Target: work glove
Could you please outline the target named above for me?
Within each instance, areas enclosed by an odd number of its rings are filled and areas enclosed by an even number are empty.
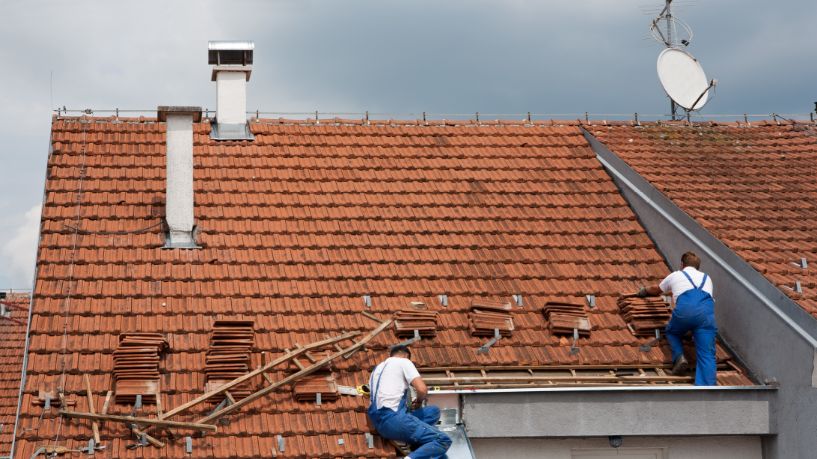
[[[644,298],[648,296],[647,292],[646,287],[642,286],[636,294],[636,296],[640,298]]]

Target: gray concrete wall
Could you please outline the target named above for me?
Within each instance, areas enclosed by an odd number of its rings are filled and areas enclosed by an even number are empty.
[[[764,439],[764,449],[767,458],[817,458],[817,397],[815,365],[815,350],[817,346],[817,320],[810,316],[741,258],[713,236],[590,134],[584,134],[660,251],[672,266],[676,266],[681,254],[689,249],[695,251],[702,257],[702,270],[709,273],[715,283],[716,314],[721,336],[760,381],[777,381],[780,389],[772,399],[772,421],[779,435]]]
[[[610,447],[607,438],[562,439],[495,438],[473,439],[472,444],[478,459],[572,459],[576,453],[600,459],[613,458],[630,458],[647,459],[656,456],[660,459],[762,459],[761,439],[755,436],[737,437],[717,437],[682,437],[678,438],[652,437],[624,437],[622,447],[617,450]]]
[[[774,433],[770,420],[769,400],[776,391],[755,389],[739,390],[728,389],[664,390],[633,390],[554,391],[462,394],[462,415],[469,438],[504,437],[576,437],[620,435],[627,436],[760,435]]]

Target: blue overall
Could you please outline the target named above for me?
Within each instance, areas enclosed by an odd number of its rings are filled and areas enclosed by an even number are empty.
[[[377,394],[379,390],[380,382],[389,362],[384,365],[370,398],[370,406],[367,412],[378,433],[384,438],[398,441],[408,444],[413,450],[409,457],[413,459],[429,459],[446,458],[445,453],[451,445],[451,441],[449,437],[432,426],[440,420],[440,410],[435,406],[419,408],[409,412],[407,408],[408,390],[402,398],[397,411],[384,407],[377,409]]]
[[[676,306],[665,332],[671,349],[673,363],[683,355],[682,337],[691,330],[693,334],[696,352],[696,363],[695,386],[710,386],[717,385],[716,376],[715,341],[717,330],[714,314],[714,300],[711,295],[703,290],[707,277],[706,273],[699,287],[695,285],[688,273],[681,271],[692,284],[693,288],[682,293],[676,300]]]

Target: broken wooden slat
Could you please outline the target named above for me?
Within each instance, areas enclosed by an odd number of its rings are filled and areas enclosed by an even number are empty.
[[[215,432],[218,428],[214,425],[201,423],[181,422],[158,419],[106,414],[106,415],[82,412],[70,411],[60,411],[60,415],[71,418],[85,419],[99,421],[108,421],[121,422],[129,424],[138,424],[183,429]]]

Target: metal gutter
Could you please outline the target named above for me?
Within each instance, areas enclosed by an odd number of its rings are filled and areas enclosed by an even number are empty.
[[[769,385],[747,386],[667,386],[633,386],[559,387],[522,388],[508,389],[467,389],[445,390],[430,390],[428,395],[463,394],[497,394],[520,393],[539,393],[544,392],[548,393],[571,392],[587,393],[592,392],[752,392],[757,391],[772,392],[777,391],[778,387]]]
[[[35,260],[34,273],[32,280],[32,284],[26,329],[24,352],[21,373],[20,386],[18,394],[18,403],[10,449],[9,458],[13,458],[15,450],[17,433],[23,398],[24,389],[26,381],[30,342],[30,334],[36,285],[38,274],[38,265],[40,245],[42,237],[42,215],[46,202],[47,194],[48,172],[51,157],[53,153],[53,130],[49,137],[48,158],[47,156],[43,187],[43,194],[41,204],[41,209],[40,224],[38,229],[37,246],[37,252]]]
[[[737,280],[741,286],[750,292],[812,347],[817,349],[817,322],[766,278],[756,271],[721,242],[701,227],[698,223],[679,208],[638,174],[583,127],[580,128],[601,163],[619,184],[623,185],[638,197],[699,248],[713,261]],[[648,184],[668,202],[661,205],[631,180],[621,169],[627,170]],[[781,305],[770,298],[767,293],[760,290],[758,284],[763,285],[767,291],[771,287],[787,300],[786,311],[781,310]],[[670,212],[664,207],[671,207],[674,212]],[[794,321],[792,314],[799,319]],[[752,276],[751,282],[746,276]],[[726,257],[732,258],[727,262]],[[699,229],[695,232],[692,228]]]

